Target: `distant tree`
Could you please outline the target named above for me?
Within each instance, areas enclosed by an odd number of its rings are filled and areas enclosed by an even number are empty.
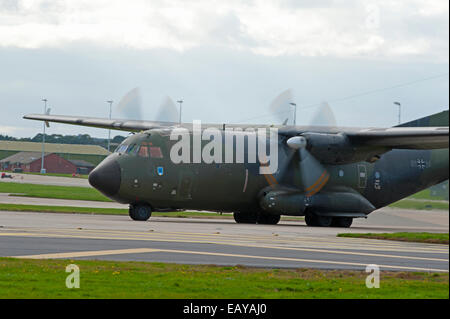
[[[92,137],[88,134],[71,135],[51,134],[50,135],[46,134],[45,139],[46,143],[74,144],[93,145],[98,145],[107,148],[108,140],[105,138],[98,138]],[[30,138],[16,138],[11,136],[5,135],[0,134],[0,140],[17,141],[21,141],[42,142],[43,138],[43,134],[38,132],[34,137]],[[111,145],[117,145],[121,143],[126,137],[118,135],[111,139]]]

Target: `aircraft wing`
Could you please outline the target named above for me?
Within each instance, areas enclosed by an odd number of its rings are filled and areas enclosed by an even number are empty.
[[[377,129],[366,129],[350,132],[343,132],[349,139],[352,145],[357,146],[366,146],[383,147],[395,149],[440,149],[449,148],[449,127],[394,127],[396,128]]]
[[[150,121],[118,119],[110,119],[90,117],[66,116],[56,115],[30,114],[23,117],[25,119],[38,120],[48,122],[52,122],[84,126],[100,128],[119,130],[131,132],[137,132],[157,128],[171,127],[177,123]]]
[[[278,132],[282,135],[293,136],[309,133],[330,134],[341,134],[347,137],[352,146],[356,147],[361,146],[368,147],[392,149],[437,149],[449,147],[449,127],[410,127],[376,128],[363,129],[353,128],[344,128],[316,126],[303,127],[299,126],[291,126],[289,127],[280,127]],[[30,114],[23,117],[26,119],[36,120],[100,128],[136,132],[158,128],[167,128],[179,125],[178,123],[168,122],[116,119],[110,119],[90,117],[66,116],[58,115]],[[227,125],[227,127],[236,127],[240,126],[255,127],[264,127],[268,125]],[[222,125],[216,124],[205,124],[205,127],[213,126],[222,127]],[[187,123],[187,127],[191,126]]]

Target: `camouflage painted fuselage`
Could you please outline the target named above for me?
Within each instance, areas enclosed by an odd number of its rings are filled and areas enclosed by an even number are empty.
[[[185,163],[175,164],[169,159],[170,149],[176,142],[170,140],[168,135],[154,132],[136,134],[124,140],[124,145],[151,145],[160,149],[161,153],[154,157],[143,157],[136,154],[116,152],[109,156],[104,162],[116,161],[120,168],[120,187],[116,195],[105,194],[120,202],[133,204],[140,203],[148,203],[155,209],[189,209],[223,211],[262,211],[261,199],[265,194],[279,190],[295,195],[294,209],[284,211],[282,207],[269,211],[273,214],[304,215],[306,206],[317,198],[326,198],[328,204],[322,204],[320,214],[343,214],[347,216],[362,217],[374,210],[385,206],[448,179],[449,150],[392,150],[384,154],[375,163],[361,162],[343,165],[324,165],[330,176],[325,186],[315,195],[310,198],[304,196],[304,185],[301,185],[301,172],[295,164],[296,159],[286,160],[288,149],[278,148],[280,167],[286,161],[288,174],[282,177],[278,171],[271,175],[261,175],[259,171],[260,163]],[[362,210],[363,214],[359,213],[360,200],[367,200],[370,204]],[[345,198],[346,194],[354,194],[353,198]]]

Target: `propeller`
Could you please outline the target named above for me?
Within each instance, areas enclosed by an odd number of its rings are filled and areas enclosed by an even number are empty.
[[[300,172],[301,184],[306,196],[310,197],[319,192],[327,183],[330,177],[330,175],[324,167],[308,150],[308,140],[306,136],[301,135],[297,136],[291,137],[285,141],[288,148],[285,159],[282,166],[279,171],[279,175],[278,179],[281,183],[285,178],[289,168],[294,158],[295,154],[298,154],[298,162],[294,164],[297,164]],[[313,117],[309,127],[317,126],[336,127],[336,119],[331,108],[327,102],[322,102]]]
[[[117,106],[117,110],[127,118],[135,120],[142,120],[142,101],[140,91],[141,90],[137,87],[127,93],[120,101]]]
[[[317,193],[325,186],[329,179],[330,175],[320,162],[307,150],[307,139],[303,136],[299,136],[291,137],[285,143],[292,149],[298,151],[299,157],[299,162],[298,162],[300,173],[301,179],[301,183],[306,196],[310,197]]]
[[[271,103],[269,107],[270,112],[279,120],[282,125],[294,125],[294,107],[295,107],[293,89],[287,89],[279,94]],[[336,127],[336,120],[333,112],[331,108],[328,103],[324,101],[320,105],[310,122],[310,126],[319,126]],[[301,111],[301,105],[298,110]]]
[[[336,121],[336,119],[334,113],[328,103],[324,101],[320,105],[313,118],[310,125],[313,126],[318,126],[335,127],[337,126]]]
[[[287,89],[278,95],[271,103],[269,107],[270,112],[278,119],[280,123],[284,123],[282,125],[293,124],[293,109],[291,103],[293,103],[293,94],[292,89]]]
[[[143,119],[141,91],[140,93],[140,87],[136,87],[128,92],[120,101],[117,106],[117,109],[122,116],[128,119],[139,120]],[[179,112],[174,101],[168,96],[164,98],[164,99],[158,109],[157,114],[154,120],[164,122],[177,122],[179,117]]]
[[[179,111],[174,101],[168,96],[166,96],[163,101],[159,108],[156,118],[157,121],[172,122],[177,122],[179,118]]]

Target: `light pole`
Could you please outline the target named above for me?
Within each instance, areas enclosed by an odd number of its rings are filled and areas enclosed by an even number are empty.
[[[109,100],[105,102],[109,103],[110,109],[109,114],[109,118],[111,121],[112,111],[112,105],[113,101],[111,100]],[[108,130],[108,152],[110,152],[110,138],[111,130]]]
[[[183,100],[181,99],[176,102],[179,103],[180,105],[179,119],[179,123],[181,124],[182,116],[182,106]]]
[[[293,121],[295,127],[296,124],[296,113],[297,107],[296,103],[292,103],[291,101],[290,105],[294,106],[294,119]]]
[[[394,102],[394,104],[398,106],[399,109],[398,114],[398,123],[400,126],[401,122],[401,103],[399,102]]]
[[[42,148],[41,166],[41,174],[45,174],[46,172],[44,168],[44,164],[45,148],[45,127],[46,125],[44,121],[43,126],[43,131]],[[47,102],[48,100],[44,98],[44,99],[41,100],[44,102],[44,116],[47,112]]]

